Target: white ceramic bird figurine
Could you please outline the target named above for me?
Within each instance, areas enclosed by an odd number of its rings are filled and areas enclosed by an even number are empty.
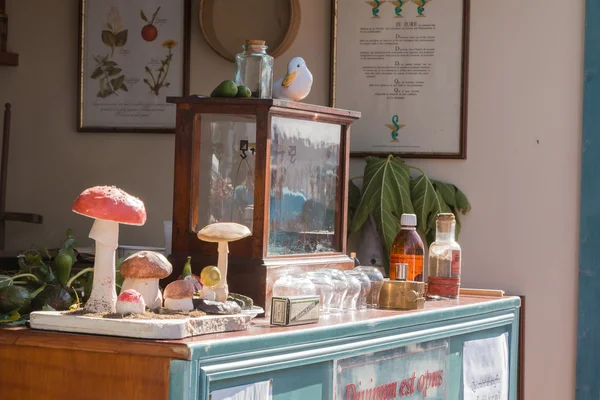
[[[313,81],[313,77],[306,65],[306,63],[302,57],[295,57],[288,63],[286,75],[278,80],[273,85],[273,98],[291,101],[300,101],[307,97],[311,90]]]

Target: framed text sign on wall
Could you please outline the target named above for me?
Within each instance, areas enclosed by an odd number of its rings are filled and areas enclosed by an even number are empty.
[[[332,51],[331,102],[334,107],[361,111],[363,117],[352,126],[351,156],[394,155],[417,158],[466,158],[466,140],[469,16],[470,0],[408,0],[386,1],[332,0]]]
[[[175,106],[166,102],[166,97],[187,95],[189,83],[189,60],[190,0],[129,0],[125,2],[107,2],[103,0],[80,0],[79,71],[78,110],[78,132],[132,132],[173,133],[175,123]]]

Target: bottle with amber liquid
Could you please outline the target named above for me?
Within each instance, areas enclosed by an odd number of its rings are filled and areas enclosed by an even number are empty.
[[[395,276],[397,270],[402,270],[401,264],[406,264],[406,269],[407,273],[406,280],[411,281],[423,281],[424,245],[419,235],[416,230],[417,218],[415,214],[402,214],[401,219],[401,229],[394,241],[390,253],[390,280],[395,280],[399,278]]]
[[[442,213],[437,215],[436,224],[436,240],[429,246],[428,273],[428,295],[438,296],[443,299],[454,299],[459,298],[461,270],[461,247],[455,240],[455,227],[456,223],[454,214],[448,213]]]

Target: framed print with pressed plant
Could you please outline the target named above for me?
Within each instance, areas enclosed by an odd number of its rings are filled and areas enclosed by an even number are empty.
[[[441,158],[466,159],[467,91],[470,0],[332,0],[331,106],[339,108],[361,111],[362,117],[352,125],[351,156],[386,156],[390,154],[407,158]]]
[[[166,96],[184,96],[189,94],[190,0],[130,0],[124,1],[80,0],[78,117],[77,126],[79,132],[120,132],[173,133],[175,126],[175,106],[166,102]]]

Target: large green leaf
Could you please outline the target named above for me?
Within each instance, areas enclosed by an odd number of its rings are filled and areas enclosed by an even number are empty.
[[[438,196],[441,199],[449,206],[456,206],[456,189],[454,185],[441,182],[436,180],[432,180],[433,185],[436,189]]]
[[[459,212],[453,207],[451,207],[452,211],[452,212],[455,216],[456,223],[455,234],[455,238],[458,240],[462,226],[459,216]]]
[[[441,208],[435,188],[429,178],[424,174],[415,179],[414,185],[411,192],[411,196],[417,218],[417,230],[426,237],[430,230],[431,223],[430,219],[433,215],[433,219],[440,212]]]
[[[435,240],[436,236],[436,228],[437,230],[436,222],[438,213],[451,213],[453,212],[450,206],[446,203],[437,183],[434,184],[437,199],[439,206],[439,211],[435,213],[431,213],[428,218],[427,230],[426,235],[426,239],[429,246]]]
[[[357,232],[367,219],[369,214],[373,213],[380,228],[385,246],[389,250],[399,229],[399,219],[402,213],[414,213],[410,193],[410,179],[409,170],[402,160],[391,155],[386,158],[367,157],[363,185],[362,195],[351,224],[351,232]]]
[[[461,191],[458,187],[454,186],[456,190],[456,206],[459,211],[460,211],[464,214],[468,213],[471,209],[471,205],[465,194]]]

